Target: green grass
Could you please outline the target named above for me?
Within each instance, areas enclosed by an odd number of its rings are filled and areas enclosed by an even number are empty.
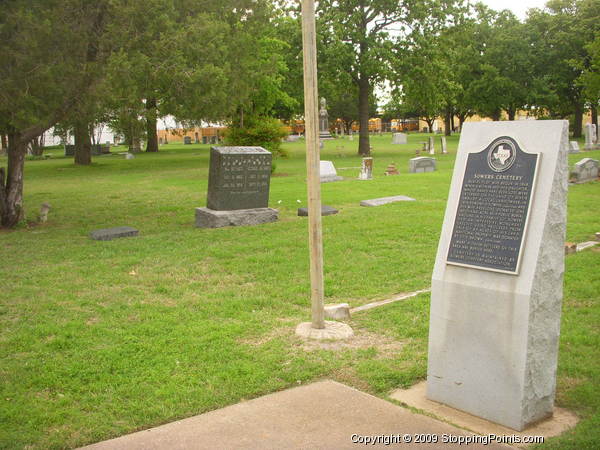
[[[279,160],[271,184],[270,205],[280,210],[279,222],[259,226],[208,230],[194,228],[194,207],[205,206],[208,169],[208,145],[165,145],[158,154],[140,154],[132,161],[119,156],[98,156],[91,167],[77,167],[58,150],[50,150],[51,159],[26,161],[25,204],[28,220],[35,221],[39,205],[46,200],[52,207],[47,225],[28,225],[0,235],[0,448],[72,448],[178,419],[321,378],[333,378],[384,397],[394,388],[409,386],[426,376],[429,295],[425,295],[355,315],[350,324],[364,339],[361,345],[327,349],[307,346],[294,336],[294,326],[310,317],[306,218],[296,217],[296,208],[306,205],[304,142],[285,144],[291,158]],[[322,184],[323,203],[340,209],[340,214],[323,218],[326,302],[348,302],[353,306],[429,286],[449,187],[458,136],[449,137],[450,155],[437,155],[438,172],[408,175],[408,162],[426,135],[410,135],[408,145],[392,146],[390,135],[373,137],[374,181],[356,181],[361,159],[355,155],[358,141],[327,141],[321,159],[331,159],[346,181]],[[590,250],[567,257],[557,403],[576,412],[583,419],[573,432],[544,444],[553,448],[585,448],[587,444],[600,441],[599,268],[600,252]],[[567,241],[589,241],[600,228],[600,183],[570,187]],[[140,237],[99,243],[88,238],[91,230],[125,224],[140,229]],[[408,195],[418,200],[372,208],[360,208],[359,200],[390,195]],[[393,161],[402,175],[386,177],[382,172]],[[570,156],[571,164],[585,156],[600,157],[600,151]]]

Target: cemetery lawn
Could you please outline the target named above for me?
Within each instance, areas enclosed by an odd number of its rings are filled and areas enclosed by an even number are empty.
[[[194,208],[206,205],[209,145],[162,145],[159,154],[139,154],[131,161],[115,155],[96,157],[91,167],[77,167],[58,150],[50,150],[51,159],[26,161],[25,202],[28,223],[13,231],[0,231],[0,448],[72,448],[180,419],[322,378],[331,378],[384,398],[394,388],[410,386],[426,377],[429,294],[423,294],[405,301],[355,314],[350,322],[358,337],[349,345],[329,343],[321,347],[295,338],[294,326],[310,319],[306,218],[296,217],[296,208],[306,205],[304,142],[283,145],[291,157],[277,160],[271,184],[270,206],[280,210],[279,222],[251,227],[195,229]],[[438,172],[408,175],[408,162],[427,135],[411,134],[407,145],[390,145],[391,135],[373,137],[374,181],[357,181],[360,159],[356,154],[358,140],[327,141],[321,158],[332,160],[344,181],[322,185],[323,203],[340,209],[340,214],[324,217],[325,289],[327,303],[347,302],[354,306],[429,287],[459,136],[448,138],[450,155],[437,155]],[[600,247],[567,256],[558,375],[557,404],[576,412],[582,420],[573,431],[543,444],[541,448],[592,448],[600,442]],[[573,242],[591,241],[600,228],[600,182],[570,186],[567,240]],[[91,230],[124,225],[140,229],[140,237],[104,242],[89,240]],[[403,194],[418,200],[371,208],[359,207],[360,200]],[[37,211],[44,200],[52,204],[48,224],[35,225]],[[570,165],[584,157],[600,158],[600,151],[569,155]],[[394,161],[401,175],[383,177],[387,165]]]

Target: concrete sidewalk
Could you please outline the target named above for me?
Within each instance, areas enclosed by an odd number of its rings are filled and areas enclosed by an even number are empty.
[[[443,443],[444,436],[471,436],[468,432],[423,415],[413,413],[407,409],[333,381],[323,381],[272,394],[186,419],[85,447],[89,450],[186,449],[327,449],[390,448],[416,449],[425,448],[464,448],[466,445]],[[363,437],[393,435],[397,440],[386,446],[384,441],[375,445],[359,442]],[[438,444],[416,443],[418,434],[436,434],[438,439]],[[511,447],[494,443],[489,445],[473,444],[466,446],[472,449],[507,449]],[[411,435],[411,443],[403,442],[403,435]]]

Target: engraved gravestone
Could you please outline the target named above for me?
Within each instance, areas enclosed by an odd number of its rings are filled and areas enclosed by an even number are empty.
[[[443,154],[447,154],[447,143],[446,138],[445,136],[441,136],[441,153]]]
[[[593,150],[594,148],[594,144],[596,140],[596,132],[595,125],[590,123],[589,123],[585,125],[585,144],[584,149],[587,150]]]
[[[367,157],[362,159],[362,163],[361,168],[358,179],[361,180],[372,180],[373,158],[371,157]]]
[[[416,157],[409,160],[409,172],[414,173],[431,172],[436,170],[436,159],[429,157]]]
[[[190,136],[184,136],[184,144],[186,145],[190,145],[192,144],[192,140]]]
[[[65,156],[74,156],[75,152],[75,145],[71,144],[66,144],[64,145],[65,151]]]
[[[570,144],[569,153],[579,153],[580,151],[579,145],[577,141],[570,141]]]
[[[428,146],[430,156],[435,154],[434,140],[434,136],[433,138],[432,136],[428,138]]]
[[[211,147],[207,201],[207,208],[196,208],[196,226],[210,228],[225,226],[246,225],[277,221],[277,211],[268,207],[272,154],[261,147],[216,147]]]
[[[564,265],[564,246],[566,223],[568,121],[508,121],[465,123],[460,141],[432,278],[427,386],[427,398],[517,430],[552,415],[555,391]]]
[[[598,168],[599,162],[591,158],[585,158],[575,163],[572,173],[573,181],[576,183],[583,183],[591,181],[598,181],[599,172]]]
[[[337,175],[337,172],[334,166],[332,161],[325,161],[321,160],[320,163],[320,182],[322,183],[338,181],[342,181],[343,177]]]
[[[407,144],[407,135],[404,133],[393,133],[392,138],[392,144],[396,145]]]

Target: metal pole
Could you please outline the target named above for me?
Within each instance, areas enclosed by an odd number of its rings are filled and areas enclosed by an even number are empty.
[[[319,136],[318,131],[318,97],[317,74],[316,39],[314,0],[302,0],[303,65],[304,69],[305,128],[307,176],[310,267],[312,316],[312,328],[321,329],[325,328],[324,315],[323,252],[321,210]]]

